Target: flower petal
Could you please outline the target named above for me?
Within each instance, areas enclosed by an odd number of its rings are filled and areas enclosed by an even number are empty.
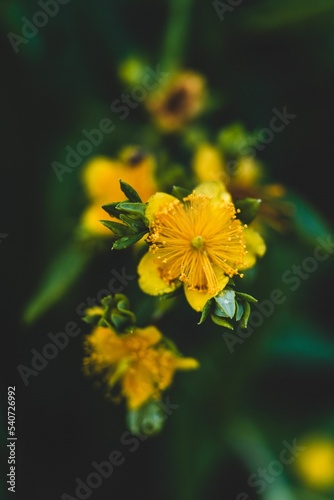
[[[195,153],[193,164],[193,169],[198,179],[202,182],[217,180],[219,180],[222,174],[223,170],[223,162],[221,154],[217,148],[208,143],[204,143],[199,145]]]
[[[122,163],[103,156],[95,157],[87,163],[83,171],[82,176],[83,183],[86,189],[88,196],[93,200],[117,201],[124,198],[119,186],[118,178],[121,177],[122,167]]]
[[[157,391],[149,374],[146,369],[142,369],[138,366],[130,369],[125,373],[122,383],[122,393],[126,398],[129,409],[133,410],[138,408],[143,405],[146,401],[152,397],[154,397]]]
[[[171,203],[178,202],[177,198],[171,195],[161,192],[157,192],[149,198],[147,205],[146,212],[145,214],[149,221],[152,221],[153,218],[155,213],[161,209],[164,205],[168,205]]]
[[[256,257],[262,257],[266,250],[266,246],[264,241],[262,237],[258,232],[251,228],[246,228],[244,231],[247,252],[245,256],[244,262],[244,266],[240,267],[240,269],[247,269],[255,265],[256,261]]]
[[[176,287],[174,283],[169,285],[160,277],[158,267],[155,261],[155,256],[151,252],[147,252],[142,258],[138,266],[139,281],[139,285],[143,292],[147,293],[147,294],[156,296],[174,291]]]
[[[101,208],[101,204],[94,204],[87,207],[84,211],[81,217],[81,226],[88,232],[96,236],[100,236],[111,237],[113,233],[99,221],[109,219],[108,214]],[[117,218],[111,218],[111,220],[117,221]]]
[[[149,326],[145,328],[136,328],[136,334],[145,340],[147,346],[151,346],[156,344],[161,340],[162,336],[160,331],[154,326]]]
[[[193,290],[188,289],[187,285],[184,285],[184,289],[186,298],[188,302],[192,308],[199,312],[203,310],[205,303],[210,299],[218,293],[205,293]],[[230,278],[224,274],[222,270],[213,266],[215,274],[218,280],[219,287],[219,291],[225,288]]]
[[[220,202],[222,201],[227,202],[231,202],[232,199],[230,194],[227,190],[225,185],[221,182],[217,181],[208,181],[210,182],[205,182],[196,187],[194,191],[198,194],[202,194],[209,197],[214,201]]]
[[[92,332],[86,339],[86,345],[89,352],[90,350],[88,361],[95,365],[97,369],[101,369],[120,360],[126,356],[127,352],[123,342],[116,334],[114,331],[109,328],[98,326]]]

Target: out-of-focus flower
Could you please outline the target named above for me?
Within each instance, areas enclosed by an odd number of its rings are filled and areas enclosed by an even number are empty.
[[[124,193],[120,190],[119,179],[129,183],[133,186],[142,198],[144,202],[157,190],[157,185],[154,174],[155,172],[155,160],[152,156],[144,152],[139,148],[134,146],[127,146],[120,153],[118,159],[112,159],[102,156],[96,157],[89,161],[83,171],[82,179],[90,204],[83,213],[81,219],[81,226],[88,232],[96,236],[110,236],[110,231],[99,221],[106,218],[106,213],[101,207],[111,200],[124,201],[125,197]]]
[[[157,193],[149,199],[145,217],[150,221],[148,241],[151,246],[140,262],[138,268],[140,288],[147,294],[158,295],[171,292],[183,283],[186,297],[191,307],[198,311],[202,310],[206,302],[222,290],[233,275],[240,275],[240,271],[255,264],[256,255],[263,255],[265,248],[262,238],[255,232],[246,237],[246,228],[237,217],[237,212],[223,184],[215,182],[207,182],[199,186],[181,201],[173,196],[163,193]],[[251,257],[247,259],[247,241],[249,245]]]
[[[263,171],[260,163],[250,156],[240,156],[235,160],[226,162],[223,154],[221,150],[209,143],[201,143],[196,150],[193,159],[193,170],[197,178],[200,182],[213,181],[222,181],[226,186],[231,195],[234,200],[249,197],[262,199],[259,215],[259,219],[264,221],[276,230],[281,231],[285,231],[287,226],[287,219],[291,214],[291,210],[287,203],[281,200],[285,193],[284,187],[279,184],[265,184],[263,181]]]
[[[118,335],[111,329],[98,325],[89,336],[86,341],[87,356],[84,361],[86,372],[104,373],[106,384],[112,389],[118,382],[121,386],[121,395],[126,398],[128,409],[135,410],[150,401],[159,399],[162,392],[171,385],[176,370],[189,370],[198,368],[198,362],[192,358],[185,358],[173,351],[163,339],[161,332],[155,326],[149,326],[145,328],[135,328],[129,333]]]
[[[205,101],[205,81],[202,76],[194,72],[189,71],[185,71],[174,75],[160,88],[156,91],[147,99],[146,106],[158,127],[164,131],[169,132],[176,131],[182,129],[187,123],[193,119],[203,110]]]
[[[310,439],[302,443],[305,448],[296,459],[296,470],[298,474],[308,486],[318,489],[334,488],[334,441],[321,437]]]

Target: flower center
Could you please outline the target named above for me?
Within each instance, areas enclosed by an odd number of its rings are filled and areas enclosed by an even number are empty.
[[[204,246],[204,243],[205,241],[203,237],[199,235],[192,239],[191,244],[193,247],[199,250],[200,249]]]

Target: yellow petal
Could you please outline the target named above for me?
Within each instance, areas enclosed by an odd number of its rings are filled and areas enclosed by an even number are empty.
[[[88,195],[93,200],[117,201],[125,198],[119,187],[118,177],[120,178],[122,171],[122,163],[119,161],[115,161],[103,156],[98,156],[89,161],[84,168],[82,175],[82,179]]]
[[[196,150],[193,162],[193,168],[194,172],[198,179],[202,182],[217,180],[219,180],[222,174],[223,170],[223,163],[222,156],[217,148],[207,143],[203,143]]]
[[[107,220],[111,217],[101,208],[100,204],[94,204],[87,207],[84,211],[81,217],[81,226],[87,231],[93,235],[98,236],[106,237],[110,237],[114,234],[99,221],[102,220]],[[116,220],[115,218],[110,220]]]
[[[170,205],[168,204],[173,203],[179,201],[173,196],[166,193],[161,192],[157,192],[149,198],[145,214],[150,222],[153,218],[155,213],[159,210],[165,205]]]
[[[133,410],[138,408],[143,405],[146,401],[155,395],[156,390],[150,377],[150,374],[145,370],[138,367],[129,370],[126,372],[123,379],[122,388],[123,395],[127,398],[127,402],[129,409]]]
[[[193,358],[189,358],[177,357],[175,360],[174,364],[175,368],[182,370],[190,370],[199,368],[200,364],[197,360]]]
[[[237,169],[233,178],[233,181],[236,185],[244,187],[248,186],[252,187],[258,183],[261,177],[261,169],[260,164],[251,157],[245,156],[238,159]]]
[[[205,303],[210,299],[217,294],[217,292],[213,293],[205,293],[188,289],[187,285],[184,285],[185,295],[188,302],[192,308],[199,312],[203,310]],[[221,270],[214,267],[215,274],[218,280],[219,288],[220,292],[227,284],[230,278],[224,274]]]
[[[219,181],[211,181],[202,183],[198,186],[195,189],[196,194],[202,194],[211,198],[215,201],[220,202],[222,201],[227,202],[231,202],[232,199],[230,194],[227,190],[225,185]]]
[[[266,250],[266,246],[264,240],[258,232],[251,228],[246,228],[244,232],[245,239],[247,252],[245,256],[244,266],[240,267],[240,269],[247,269],[255,265],[256,261],[256,257],[262,257]]]
[[[155,256],[151,252],[147,252],[142,258],[138,266],[139,281],[139,285],[142,291],[150,295],[159,295],[172,292],[176,288],[175,284],[168,285],[165,281],[161,279],[158,268],[155,262]]]
[[[90,356],[93,364],[96,364],[96,369],[116,363],[127,355],[127,352],[123,342],[111,329],[99,326],[98,325],[86,339],[86,344],[90,352]]]
[[[156,344],[161,340],[162,336],[160,331],[154,326],[149,326],[147,327],[142,329],[140,328],[136,328],[135,333],[145,340],[147,346],[155,345]]]

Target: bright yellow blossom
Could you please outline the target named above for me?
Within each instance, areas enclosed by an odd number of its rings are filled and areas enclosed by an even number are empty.
[[[298,457],[296,461],[296,470],[305,483],[311,487],[318,489],[334,488],[334,442],[324,437],[319,437],[310,439],[304,442],[305,449]]]
[[[121,387],[121,394],[126,398],[128,409],[133,410],[137,409],[149,401],[159,399],[162,391],[169,387],[172,382],[175,370],[189,370],[198,368],[198,362],[192,358],[184,358],[175,353],[164,344],[161,332],[155,326],[149,326],[145,328],[136,328],[130,333],[119,335],[109,328],[97,326],[87,338],[86,345],[88,355],[85,359],[86,372],[96,372],[104,374],[107,385],[111,388],[118,382]]]
[[[202,310],[207,300],[219,293],[227,284],[230,278],[241,273],[239,271],[255,264],[255,255],[263,255],[265,247],[262,238],[251,233],[249,237],[246,237],[246,228],[236,216],[237,212],[223,184],[214,182],[202,184],[181,201],[173,196],[158,192],[149,199],[146,216],[150,222],[148,241],[150,245],[148,253],[144,255],[138,267],[140,288],[147,294],[158,295],[171,292],[183,283],[186,297],[191,307],[198,311]],[[249,238],[252,244],[252,257],[247,263],[247,252],[246,243]]]
[[[156,181],[154,176],[155,168],[155,161],[153,157],[143,152],[138,148],[133,146],[128,146],[122,150],[117,160],[102,156],[96,157],[89,161],[83,171],[82,179],[90,204],[85,210],[81,218],[81,224],[88,232],[97,236],[110,236],[110,231],[99,221],[108,218],[105,211],[101,207],[113,200],[121,201],[125,200],[125,196],[120,188],[119,178],[132,185],[142,198],[144,202],[156,191],[157,187]]]

